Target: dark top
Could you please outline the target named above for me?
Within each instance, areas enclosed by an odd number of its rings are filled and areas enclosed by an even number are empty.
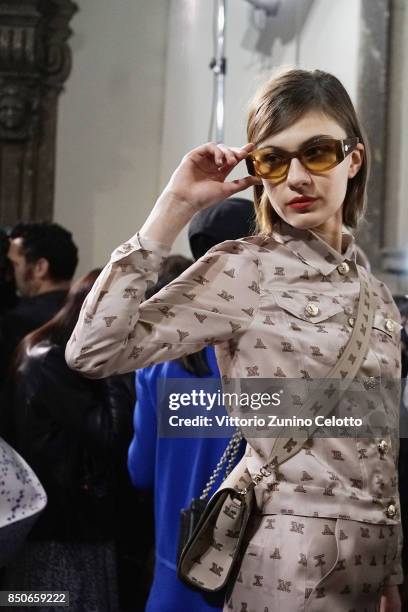
[[[37,296],[21,298],[16,306],[4,314],[0,322],[0,385],[5,378],[12,359],[13,354],[18,344],[26,335],[49,321],[60,309],[64,302],[67,292],[63,290],[45,292]]]
[[[24,359],[16,374],[13,402],[13,444],[34,470],[42,483],[48,496],[48,505],[29,536],[36,539],[51,539],[75,541],[100,541],[111,537],[115,526],[119,488],[122,484],[122,475],[126,475],[126,460],[127,448],[132,436],[132,413],[135,399],[133,374],[109,377],[103,380],[91,380],[83,378],[66,365],[63,348],[43,342],[36,345]]]

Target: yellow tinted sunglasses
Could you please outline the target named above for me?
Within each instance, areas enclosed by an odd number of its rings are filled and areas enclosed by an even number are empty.
[[[320,174],[328,171],[343,161],[356,147],[359,141],[359,137],[356,137],[340,140],[324,137],[316,137],[318,138],[307,141],[299,150],[292,153],[277,147],[270,146],[255,150],[248,155],[246,159],[246,163],[249,174],[255,176],[271,181],[273,183],[278,183],[286,179],[289,171],[291,160],[297,158],[308,171],[313,174]]]

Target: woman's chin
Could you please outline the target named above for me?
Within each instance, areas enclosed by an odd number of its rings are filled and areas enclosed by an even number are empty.
[[[310,229],[314,227],[321,225],[326,220],[316,211],[308,211],[296,212],[290,211],[286,216],[286,221],[294,227],[301,229]]]

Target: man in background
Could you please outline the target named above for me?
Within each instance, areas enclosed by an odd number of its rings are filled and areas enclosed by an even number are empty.
[[[10,235],[10,245],[8,255],[13,267],[16,287],[19,299],[15,307],[4,313],[0,325],[0,385],[4,381],[16,347],[23,337],[52,318],[61,307],[68,291],[78,263],[78,249],[73,241],[71,233],[56,223],[21,223],[14,227]]]

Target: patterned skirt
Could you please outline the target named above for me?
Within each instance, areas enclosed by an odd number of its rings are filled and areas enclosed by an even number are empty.
[[[377,612],[384,580],[390,575],[393,562],[397,554],[398,541],[395,526],[368,524],[349,520],[307,517],[290,515],[266,515],[254,517],[252,527],[254,532],[243,559],[239,574],[230,597],[224,605],[224,612],[365,612]]]
[[[3,588],[7,590],[58,591],[68,591],[70,598],[70,608],[58,606],[44,606],[34,608],[43,612],[103,612],[118,612],[117,574],[114,544],[110,542],[98,543],[77,543],[50,541],[33,541],[27,540],[16,560],[6,569]]]

